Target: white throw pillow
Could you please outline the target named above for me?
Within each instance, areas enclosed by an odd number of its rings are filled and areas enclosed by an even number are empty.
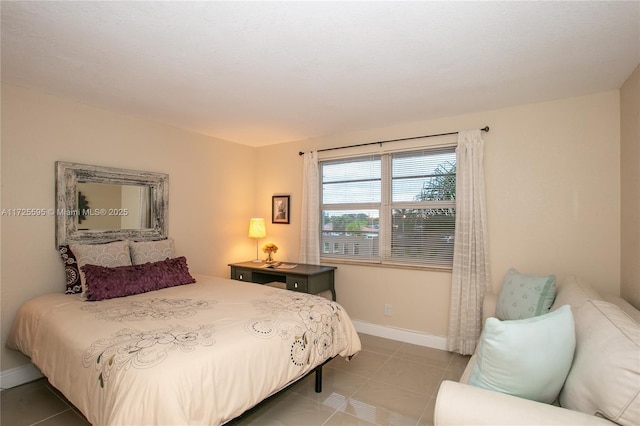
[[[155,241],[130,242],[130,247],[132,262],[135,265],[151,262],[152,263],[166,260],[168,258],[175,258],[174,240],[171,238],[163,240]]]
[[[575,339],[574,322],[570,306],[566,305],[554,312],[522,320],[513,320],[501,321],[496,318],[487,318],[476,354],[477,360],[470,374],[469,384],[495,391],[545,403],[553,403],[561,390],[571,366],[575,348]]]
[[[89,264],[106,267],[131,266],[131,258],[129,248],[129,241],[124,241],[116,241],[111,243],[101,244],[70,244],[69,247],[75,256],[80,274],[83,298],[86,291],[86,282],[84,274],[82,270],[82,266]]]
[[[618,306],[600,300],[590,300],[574,310],[576,323],[576,352],[574,361],[559,399],[560,405],[565,408],[594,415],[600,415],[620,425],[640,425],[640,325],[623,312]]]

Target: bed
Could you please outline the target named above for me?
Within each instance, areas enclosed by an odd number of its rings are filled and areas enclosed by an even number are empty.
[[[95,425],[151,424],[162,425],[204,424],[212,425],[225,423],[307,374],[334,356],[352,357],[361,349],[360,342],[350,318],[340,305],[322,297],[227,279],[193,274],[195,283],[100,301],[86,301],[78,294],[51,294],[40,296],[25,303],[16,317],[7,343],[10,348],[23,352],[62,393]]]

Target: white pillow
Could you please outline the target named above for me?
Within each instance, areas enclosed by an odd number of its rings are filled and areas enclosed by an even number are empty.
[[[600,415],[620,425],[640,425],[640,325],[623,312],[618,306],[600,300],[589,300],[575,310],[577,347],[574,361],[559,399],[560,405],[565,408],[594,415]]]
[[[131,266],[131,258],[129,248],[129,241],[119,241],[103,244],[69,244],[71,250],[75,255],[80,275],[82,290],[83,297],[86,290],[86,283],[84,273],[82,270],[82,266],[89,264],[106,267]]]
[[[142,264],[152,262],[164,261],[168,258],[175,258],[174,240],[171,238],[157,241],[150,241],[136,242],[130,241],[130,249],[132,261],[134,265]]]
[[[574,321],[570,306],[566,305],[554,312],[522,320],[513,320],[501,321],[496,318],[487,318],[476,354],[477,360],[470,374],[469,384],[491,390],[545,403],[553,403],[561,390],[571,366],[575,348],[575,340]]]

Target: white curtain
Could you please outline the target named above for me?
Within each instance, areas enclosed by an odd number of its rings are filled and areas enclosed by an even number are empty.
[[[448,339],[448,349],[466,355],[472,354],[478,342],[482,327],[482,305],[485,292],[490,291],[490,275],[489,268],[485,193],[483,165],[483,142],[480,130],[459,131],[456,153],[457,163],[456,182],[456,224]]]
[[[315,264],[320,264],[319,231],[320,227],[319,220],[319,175],[317,153],[312,151],[304,154],[303,186],[302,199],[302,218],[299,261],[300,263]]]

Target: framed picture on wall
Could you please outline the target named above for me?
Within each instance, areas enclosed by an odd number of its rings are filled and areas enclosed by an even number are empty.
[[[290,222],[290,195],[277,195],[272,197],[272,223],[289,224]]]

